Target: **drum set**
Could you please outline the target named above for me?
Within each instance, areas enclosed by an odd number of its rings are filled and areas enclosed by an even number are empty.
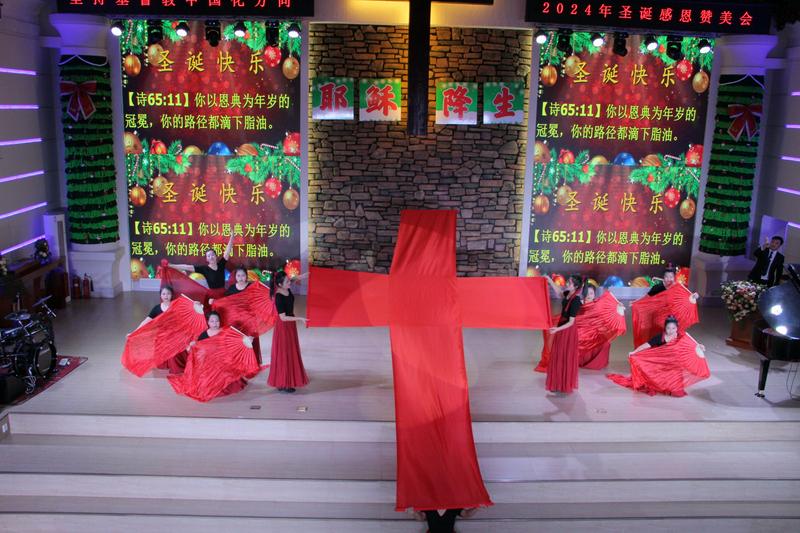
[[[25,382],[27,394],[33,393],[38,378],[47,379],[56,369],[57,355],[52,324],[52,320],[56,315],[47,304],[50,295],[34,303],[32,312],[25,311],[13,312],[4,318],[15,325],[13,327],[0,329],[0,369],[5,369]]]

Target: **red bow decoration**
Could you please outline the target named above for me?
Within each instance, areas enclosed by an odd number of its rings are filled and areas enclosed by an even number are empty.
[[[753,137],[757,135],[759,130],[758,121],[762,114],[762,104],[747,105],[737,104],[732,104],[728,106],[728,115],[733,121],[727,131],[734,140],[738,141],[743,131],[746,132],[748,140],[752,140]]]
[[[61,96],[69,96],[70,98],[67,107],[67,114],[76,122],[80,120],[81,116],[85,119],[89,119],[96,111],[96,107],[91,97],[97,93],[97,81],[88,81],[79,84],[71,81],[61,81],[60,86]]]

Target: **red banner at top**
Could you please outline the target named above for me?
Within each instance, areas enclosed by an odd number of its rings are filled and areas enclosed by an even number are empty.
[[[314,0],[58,0],[58,10],[62,13],[98,14],[110,16],[130,16],[140,18],[150,16],[167,17],[171,18],[200,16],[230,17],[266,17],[270,18],[291,17],[310,17],[314,15]]]
[[[566,26],[578,25],[607,29],[611,28],[652,30],[656,33],[673,32],[720,34],[747,33],[770,33],[771,9],[770,4],[747,2],[734,3],[690,0],[650,0],[620,1],[576,0],[572,1],[544,0],[527,0],[526,11],[526,21],[549,25]]]

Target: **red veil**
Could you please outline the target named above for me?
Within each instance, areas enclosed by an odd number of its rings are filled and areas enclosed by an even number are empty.
[[[201,302],[204,305],[208,305],[208,298],[220,298],[224,296],[225,288],[210,289],[196,281],[181,271],[166,265],[166,261],[162,261],[162,264],[159,269],[161,280],[161,288],[167,286],[171,286],[174,292],[173,297],[181,295],[185,295],[195,301]]]
[[[240,330],[246,335],[256,337],[265,333],[273,327],[277,318],[275,307],[268,288],[262,282],[253,282],[244,290],[236,294],[217,299],[212,303],[212,308],[220,313],[223,323],[227,326],[232,326]]]
[[[170,359],[185,349],[207,327],[202,305],[184,295],[174,300],[166,311],[128,335],[122,357],[122,365],[131,372],[140,377],[150,370]]]
[[[710,377],[710,371],[702,349],[691,335],[685,333],[680,335],[675,342],[644,350],[630,357],[631,376],[608,374],[607,378],[622,386],[651,395],[662,394],[680,397],[686,395],[685,388]]]
[[[632,303],[632,311],[634,342],[636,348],[664,330],[664,320],[672,314],[678,321],[679,332],[684,332],[693,325],[699,322],[697,304],[690,301],[692,292],[680,283],[676,283],[668,289],[654,296],[646,296]]]
[[[626,330],[624,307],[610,291],[606,291],[597,299],[587,304],[582,305],[573,327],[577,327],[578,339],[579,361],[580,368],[600,369],[607,366],[610,343],[613,339],[624,334]],[[541,355],[541,359],[535,370],[539,372],[545,372],[548,365],[552,343],[552,336],[547,330],[543,330],[544,344]],[[551,316],[551,326],[557,326],[561,314]]]
[[[258,364],[250,341],[243,333],[231,327],[226,327],[216,335],[198,342],[190,349],[185,369],[183,374],[167,376],[176,393],[185,395],[198,401],[206,402],[225,393],[227,388],[241,379],[258,371]]]

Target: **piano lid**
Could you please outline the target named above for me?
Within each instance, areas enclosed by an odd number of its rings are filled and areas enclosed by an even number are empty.
[[[800,339],[800,277],[794,265],[787,266],[790,276],[790,282],[781,284],[770,288],[763,293],[759,299],[758,304],[759,310],[769,326],[779,334],[796,339]]]

